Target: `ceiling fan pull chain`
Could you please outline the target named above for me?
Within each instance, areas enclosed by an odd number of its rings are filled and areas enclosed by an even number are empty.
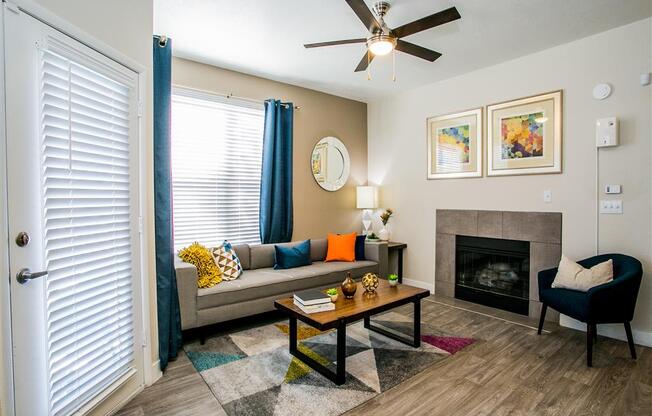
[[[395,82],[396,82],[396,62],[395,58],[396,54],[396,50],[394,49],[393,48],[392,55],[392,81]]]
[[[370,52],[368,48],[367,51],[367,80],[369,81],[371,80],[370,65]]]

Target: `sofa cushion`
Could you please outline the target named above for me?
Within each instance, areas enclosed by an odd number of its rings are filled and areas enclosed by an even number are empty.
[[[355,259],[358,260],[365,260],[365,251],[366,235],[358,235],[356,236],[355,247]]]
[[[243,270],[250,270],[250,248],[248,244],[239,244],[237,245],[232,245],[232,247],[239,259]]]
[[[238,280],[223,282],[216,286],[198,291],[197,302],[197,309],[205,309],[240,302],[276,295],[289,293],[299,290],[329,285],[337,285],[344,280],[346,272],[350,271],[354,278],[358,278],[368,272],[378,272],[378,264],[371,261],[362,261],[358,262],[316,262],[308,266],[303,266],[291,269],[275,270],[271,267],[244,271]]]
[[[310,240],[305,240],[304,242],[290,247],[285,247],[281,245],[275,245],[275,262],[274,269],[280,270],[281,269],[289,269],[309,265],[311,264],[310,251]]]
[[[311,239],[311,259],[313,262],[318,261],[322,261],[325,259],[327,251],[327,240],[324,238],[320,239]]]
[[[335,234],[329,233],[327,237],[328,243],[327,253],[325,261],[355,261],[355,250],[356,232],[346,234]]]

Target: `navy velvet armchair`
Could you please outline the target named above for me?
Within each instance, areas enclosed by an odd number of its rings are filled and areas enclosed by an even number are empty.
[[[599,263],[612,259],[614,271],[613,281],[592,288],[586,292],[551,287],[557,272],[557,268],[540,271],[538,274],[539,298],[542,303],[538,333],[541,334],[547,307],[551,307],[561,313],[583,322],[587,323],[587,366],[592,367],[592,358],[593,342],[597,335],[596,324],[624,323],[626,333],[632,358],[637,359],[631,329],[630,322],[633,318],[636,301],[642,277],[642,265],[638,260],[632,257],[620,254],[603,254],[577,262],[584,267],[590,268]]]

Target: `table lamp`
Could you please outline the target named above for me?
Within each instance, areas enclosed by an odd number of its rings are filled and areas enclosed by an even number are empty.
[[[364,235],[369,234],[372,221],[372,210],[378,208],[378,196],[377,187],[373,186],[357,186],[357,208],[363,210],[362,216],[363,232]]]

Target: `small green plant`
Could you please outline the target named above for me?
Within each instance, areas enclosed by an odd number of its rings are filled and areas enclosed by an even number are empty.
[[[389,274],[388,276],[388,280],[395,281],[399,279],[397,278],[399,278],[397,274]]]
[[[372,240],[377,240],[380,238],[373,232],[367,235],[367,239]]]
[[[333,296],[338,294],[338,292],[336,288],[329,288],[331,289],[327,289],[326,294],[330,296]]]

